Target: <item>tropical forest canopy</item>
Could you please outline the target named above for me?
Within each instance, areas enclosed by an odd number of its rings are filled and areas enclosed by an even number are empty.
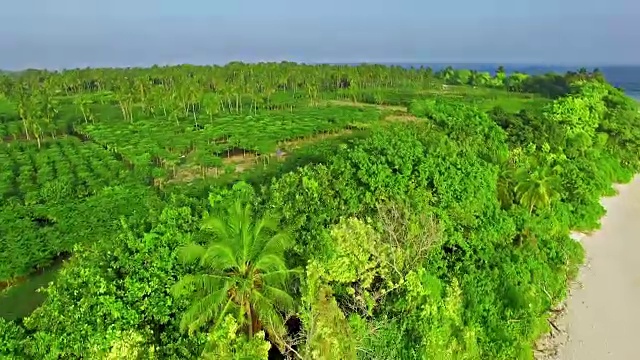
[[[447,69],[325,65],[232,63],[225,66],[187,66],[116,69],[80,69],[55,72],[32,70],[0,76],[0,356],[10,359],[533,359],[536,340],[549,330],[549,314],[566,295],[568,285],[583,260],[583,247],[569,236],[572,231],[588,232],[597,229],[604,211],[598,199],[615,193],[612,184],[629,181],[640,169],[640,118],[637,104],[595,70],[536,76]]]

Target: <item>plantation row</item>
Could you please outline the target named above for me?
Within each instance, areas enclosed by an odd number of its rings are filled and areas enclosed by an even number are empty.
[[[205,167],[222,167],[222,158],[245,153],[267,154],[275,152],[280,143],[291,140],[300,139],[322,133],[331,133],[352,126],[366,125],[380,119],[380,111],[371,108],[339,107],[331,107],[314,107],[297,110],[293,112],[271,112],[245,116],[229,116],[196,123],[182,123],[165,120],[140,120],[133,123],[119,122],[90,124],[78,126],[76,131],[86,137],[123,156],[137,166],[144,167],[153,162],[158,166],[174,169],[177,165],[184,164]]]
[[[0,146],[0,161],[3,165],[0,175],[0,202],[5,203],[44,204],[82,198],[96,193],[106,187],[121,184],[131,184],[136,182],[124,165],[111,154],[95,144],[82,142],[78,139],[73,137],[66,137],[56,141],[46,142],[41,150],[34,143],[13,143]]]

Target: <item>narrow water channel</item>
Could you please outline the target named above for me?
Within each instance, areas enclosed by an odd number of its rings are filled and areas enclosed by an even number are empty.
[[[59,270],[63,266],[63,261],[57,261],[50,266],[31,275],[19,283],[8,288],[0,292],[0,317],[10,320],[16,320],[26,317],[45,301],[45,294],[37,291],[39,288],[44,287],[50,282],[54,280]]]

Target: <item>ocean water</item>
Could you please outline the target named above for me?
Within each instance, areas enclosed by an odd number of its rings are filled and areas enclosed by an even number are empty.
[[[636,66],[603,66],[598,68],[603,72],[606,79],[615,86],[624,89],[627,95],[640,101],[640,65]],[[517,65],[503,65],[507,73],[516,71],[536,75],[550,72],[565,73],[568,71],[578,71],[579,67],[551,65],[528,65],[521,64]],[[494,72],[500,64],[488,63],[462,63],[453,65],[442,63],[397,63],[396,65],[407,67],[429,66],[435,70],[439,70],[451,65],[453,68],[462,68],[480,71],[485,71]],[[593,70],[593,67],[584,67],[588,70]]]
[[[609,82],[618,87],[624,89],[627,94],[640,102],[640,66],[628,66],[624,67],[620,66],[621,67],[604,67],[601,69]]]

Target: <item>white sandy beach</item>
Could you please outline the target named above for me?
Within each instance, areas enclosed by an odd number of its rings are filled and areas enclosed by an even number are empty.
[[[609,213],[602,219],[602,229],[582,240],[587,256],[585,267],[581,271],[578,281],[567,302],[567,312],[558,322],[558,327],[567,331],[566,343],[559,348],[559,360],[598,360],[602,359],[633,360],[640,360],[640,177],[636,177],[632,183],[618,187],[619,196],[603,199],[603,203]]]

